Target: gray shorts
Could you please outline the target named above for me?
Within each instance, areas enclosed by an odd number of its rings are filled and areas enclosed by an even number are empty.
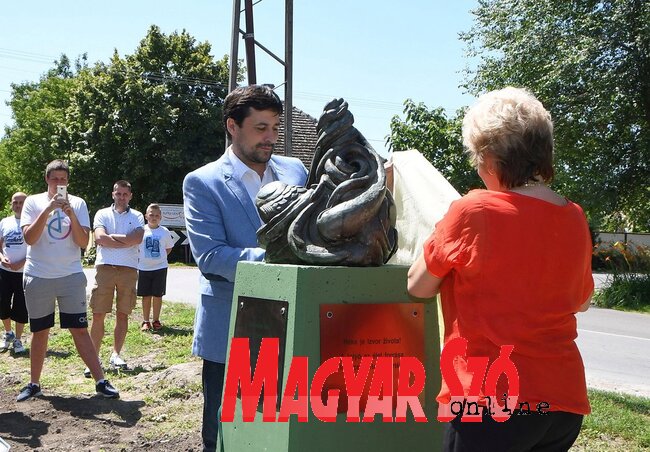
[[[24,285],[25,299],[30,321],[30,328],[32,332],[41,331],[54,326],[55,302],[58,302],[60,324],[61,328],[88,328],[87,312],[86,289],[87,280],[83,271],[59,278],[41,278],[24,274]]]

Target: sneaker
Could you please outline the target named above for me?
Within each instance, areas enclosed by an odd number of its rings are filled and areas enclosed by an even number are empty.
[[[154,320],[152,324],[153,329],[156,331],[162,329],[162,325],[160,321],[158,320]]]
[[[15,355],[16,354],[20,354],[26,352],[26,348],[24,347],[22,343],[19,339],[15,339],[13,342],[13,347]]]
[[[113,369],[122,369],[126,370],[127,369],[127,365],[125,361],[117,354],[113,353],[110,358],[110,368]]]
[[[148,321],[143,321],[141,327],[141,331],[145,332],[151,330],[152,328],[152,326],[150,322]]]
[[[111,385],[108,380],[104,380],[96,383],[96,390],[97,394],[102,396],[105,398],[119,398],[119,391]]]
[[[42,394],[40,386],[32,383],[30,383],[22,389],[16,400],[18,402],[22,402],[34,397],[41,396]]]
[[[85,378],[92,378],[92,375],[90,369],[87,367],[86,367],[83,373]]]
[[[6,350],[10,348],[16,338],[15,335],[16,334],[12,331],[8,331],[10,332],[5,332],[4,337],[3,349]]]

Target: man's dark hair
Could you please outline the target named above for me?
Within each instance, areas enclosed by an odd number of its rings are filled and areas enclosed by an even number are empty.
[[[132,192],[132,188],[130,183],[128,181],[124,180],[119,180],[114,183],[113,190],[114,192],[118,187],[127,188],[128,188],[129,191]]]
[[[227,119],[232,118],[238,126],[241,126],[245,118],[249,116],[251,107],[258,111],[271,110],[281,115],[283,111],[282,103],[279,97],[269,86],[263,85],[249,85],[251,86],[238,87],[226,96],[223,107],[223,122],[228,138],[232,138],[227,129]]]
[[[50,173],[53,171],[66,171],[68,178],[70,174],[68,163],[62,160],[57,159],[50,162],[46,167],[45,174],[46,178],[49,178]]]

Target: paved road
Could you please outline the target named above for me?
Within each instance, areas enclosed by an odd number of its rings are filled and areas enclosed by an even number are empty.
[[[578,336],[577,343],[583,357],[589,387],[622,392],[646,397],[650,397],[650,315],[624,312],[591,307],[587,312],[578,314]]]
[[[617,391],[650,397],[650,315],[620,312],[606,309],[592,308],[586,312],[578,314],[578,330],[579,336],[577,342],[583,356],[589,387]],[[164,299],[195,305],[198,295],[198,283],[199,273],[197,268],[171,267],[168,274],[167,294]],[[607,283],[607,276],[602,274],[594,274],[596,287],[601,287]],[[89,281],[88,290],[91,288],[94,277],[94,269],[85,269]]]

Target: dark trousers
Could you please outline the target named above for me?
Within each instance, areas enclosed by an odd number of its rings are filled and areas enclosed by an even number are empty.
[[[203,421],[202,430],[203,448],[204,452],[212,452],[216,451],[219,422],[218,413],[222,399],[222,393],[224,382],[225,364],[211,361],[203,359],[202,382],[204,402],[203,409]]]
[[[507,422],[500,423],[493,420],[491,416],[482,416],[482,422],[475,423],[461,422],[459,417],[446,424],[443,438],[443,450],[447,452],[465,452],[490,450],[508,452],[557,452],[568,451],[578,436],[582,424],[583,416],[578,414],[563,412],[550,412],[545,415],[532,414],[528,415],[513,415]]]
[[[28,314],[26,306],[23,285],[23,273],[11,272],[0,268],[0,319],[4,320],[8,318],[18,323],[26,324],[28,321]]]

